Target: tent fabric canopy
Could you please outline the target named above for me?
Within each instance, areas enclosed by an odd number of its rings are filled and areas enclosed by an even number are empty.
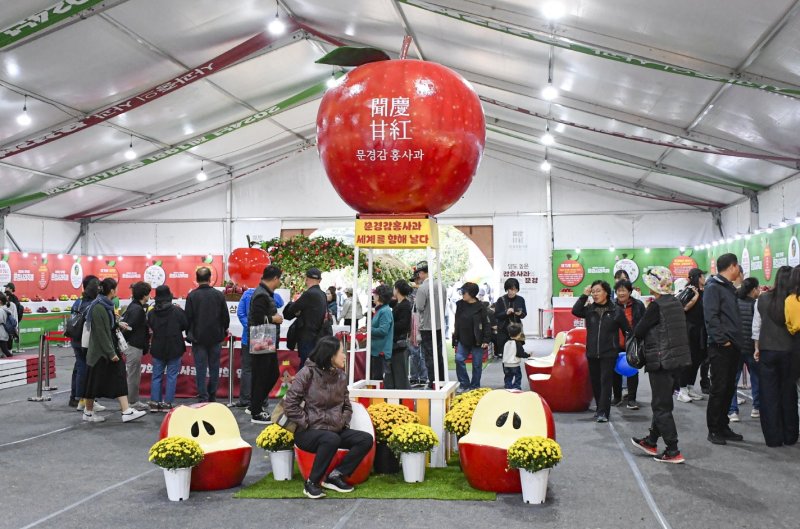
[[[481,96],[487,120],[487,153],[514,157],[537,173],[546,155],[554,177],[706,210],[735,204],[748,195],[796,177],[800,152],[795,132],[800,124],[800,55],[796,35],[800,29],[800,1],[712,0],[701,5],[690,0],[644,4],[630,0],[564,0],[565,16],[554,22],[543,19],[540,2],[517,0],[482,2],[467,0],[278,0],[277,11],[288,32],[274,37],[265,28],[277,15],[274,1],[120,0],[73,2],[0,0],[0,119],[0,206],[13,213],[59,219],[114,218],[113,212],[167,200],[192,200],[188,193],[254,174],[271,163],[298,156],[315,144],[315,116],[331,67],[314,63],[339,43],[381,48],[396,59],[405,34],[413,35],[410,57],[439,62],[463,74]],[[540,93],[550,77],[560,96],[547,102]],[[25,104],[33,123],[26,127],[16,121]],[[549,129],[557,143],[546,149],[538,140]],[[60,10],[66,18],[44,28],[43,19],[57,17]],[[138,160],[126,161],[123,153],[132,145]],[[204,183],[194,178],[201,168],[210,176]]]

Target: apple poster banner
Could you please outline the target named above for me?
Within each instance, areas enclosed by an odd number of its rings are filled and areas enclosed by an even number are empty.
[[[546,217],[520,217],[494,217],[494,263],[498,278],[498,295],[504,293],[503,286],[506,279],[515,278],[520,282],[520,295],[525,299],[528,315],[522,322],[526,335],[530,335],[539,333],[538,309],[550,306],[549,294],[550,272],[547,248],[549,235]],[[550,324],[546,321],[545,326]]]
[[[71,296],[79,296],[82,291],[82,280],[90,274],[103,279],[110,277],[118,281],[118,294],[121,299],[128,299],[131,284],[141,281],[148,281],[154,288],[163,284],[168,284],[175,298],[185,298],[189,291],[197,286],[195,279],[195,269],[205,266],[212,270],[212,286],[220,286],[223,279],[223,259],[221,255],[184,255],[179,258],[175,255],[146,257],[142,256],[106,257],[102,259],[95,257],[30,253],[9,252],[4,254],[0,264],[0,286],[14,282],[18,298],[34,301],[64,301]]]

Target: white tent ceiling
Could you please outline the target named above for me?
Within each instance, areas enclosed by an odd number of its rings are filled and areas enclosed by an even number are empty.
[[[313,64],[338,42],[382,48],[396,57],[405,33],[414,37],[411,55],[447,65],[468,78],[483,99],[488,129],[487,150],[518,157],[534,171],[547,154],[555,176],[704,208],[731,205],[750,191],[781,183],[797,174],[800,149],[795,132],[800,124],[800,43],[800,0],[674,0],[670,2],[623,0],[563,0],[566,16],[551,24],[540,14],[541,1],[405,0],[279,0],[279,16],[290,25],[287,34],[264,41],[228,67],[73,134],[14,154],[16,147],[144,93],[197,68],[260,33],[275,16],[274,0],[107,0],[57,24],[0,48],[0,204],[14,213],[62,219],[128,207],[201,189],[313,145],[320,92],[252,124],[145,166],[63,193],[42,197],[38,193],[123,166],[130,139],[140,159],[200,137],[280,103],[330,77],[332,68]],[[54,5],[76,9],[88,1],[0,0],[0,26],[8,28]],[[549,103],[540,96],[550,69],[560,97]],[[548,126],[556,137],[556,145],[546,150],[538,141]],[[31,126],[16,123],[26,95]],[[650,142],[682,144],[712,152],[683,150]],[[203,184],[194,179],[202,164],[211,178]],[[720,150],[735,151],[746,156],[719,155]],[[741,86],[724,80],[754,83],[760,87]]]

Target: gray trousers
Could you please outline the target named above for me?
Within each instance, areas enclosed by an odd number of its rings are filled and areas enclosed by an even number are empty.
[[[125,352],[127,380],[128,394],[128,398],[130,405],[139,401],[139,393],[141,374],[141,364],[143,354],[143,350],[129,345],[128,349]]]

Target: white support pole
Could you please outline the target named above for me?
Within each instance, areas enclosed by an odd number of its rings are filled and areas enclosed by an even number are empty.
[[[355,374],[356,350],[357,339],[356,338],[357,323],[356,316],[358,301],[358,283],[359,261],[359,247],[354,245],[354,260],[353,283],[353,298],[351,314],[350,339],[349,372],[349,383],[353,385]]]
[[[369,296],[368,299],[368,305],[370,308],[367,315],[367,330],[365,372],[365,380],[371,380],[371,362],[372,320],[371,310],[372,304],[373,265],[373,248],[368,248],[368,279],[367,288]]]
[[[445,291],[443,283],[443,274],[441,266],[441,248],[436,250],[436,263],[439,280],[439,300],[440,324],[443,340],[442,346],[443,350],[442,356],[447,363],[447,354],[445,354],[446,348],[447,338],[444,333],[446,328],[445,319],[445,306],[444,293]],[[449,383],[449,370],[447,365],[445,365],[444,374],[444,381]]]
[[[436,311],[436,300],[434,292],[435,275],[431,271],[433,261],[432,257],[433,255],[430,245],[426,248],[428,268],[429,290],[429,304],[431,315],[431,328],[433,356],[433,363],[434,373],[428,375],[434,382],[434,389],[440,389],[442,382],[438,379],[439,373],[439,355],[436,331],[437,330]]]

